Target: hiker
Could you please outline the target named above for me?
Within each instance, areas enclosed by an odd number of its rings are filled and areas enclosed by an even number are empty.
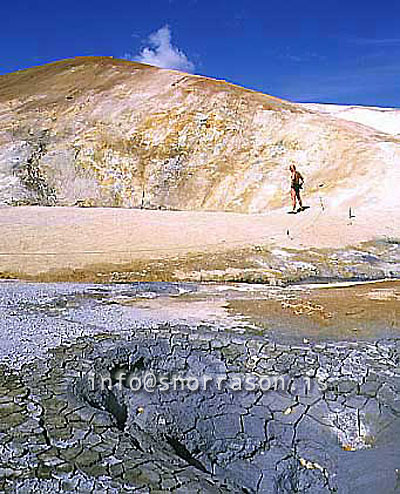
[[[303,186],[304,180],[301,174],[296,170],[296,166],[293,164],[289,167],[291,174],[291,198],[292,202],[293,212],[296,212],[296,197],[300,206],[298,212],[303,211],[303,207],[302,200],[300,194],[300,190]]]

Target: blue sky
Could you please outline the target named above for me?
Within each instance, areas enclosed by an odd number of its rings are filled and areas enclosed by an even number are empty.
[[[174,65],[185,70],[231,81],[241,85],[295,101],[308,101],[400,107],[400,0],[378,2],[346,0],[149,0],[145,1],[37,0],[2,0],[2,27],[0,33],[0,74],[60,59],[81,55],[109,55],[156,62],[161,65]]]

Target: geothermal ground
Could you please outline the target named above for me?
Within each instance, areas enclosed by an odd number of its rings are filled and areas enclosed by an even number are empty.
[[[294,285],[286,288],[243,284],[196,284],[146,283],[94,285],[80,284],[36,284],[5,281],[0,284],[1,320],[1,424],[0,487],[3,492],[146,493],[178,492],[183,493],[395,493],[400,487],[398,435],[400,431],[400,406],[399,283],[389,282],[326,288],[310,285]],[[148,381],[147,390],[132,390],[129,381],[118,381],[122,371],[128,376],[183,376],[200,379],[204,376],[223,379],[226,385],[218,388],[214,382],[206,389],[162,389],[160,382]],[[229,382],[243,382],[248,375],[280,378],[280,385],[254,390],[231,388]],[[109,378],[109,387],[101,388],[100,380]]]
[[[357,210],[340,214],[311,200],[309,209],[295,215],[287,214],[288,208],[260,215],[195,211],[157,211],[110,208],[20,207],[0,209],[0,277],[47,281],[241,281],[278,283],[315,278],[371,279],[400,276],[398,239],[400,234],[396,213],[391,216],[388,210],[376,211],[373,216]]]
[[[400,194],[400,110],[296,104],[216,80],[104,57],[88,57],[62,61],[0,77],[0,491],[9,494],[58,493],[91,494],[150,493],[392,494],[400,491]],[[291,215],[288,168],[295,163],[305,177],[304,211]],[[175,377],[187,379],[174,387]]]
[[[400,282],[400,246],[396,218],[377,210],[372,220],[363,210],[343,215],[310,199],[310,208],[293,216],[284,209],[260,215],[219,212],[150,211],[109,208],[14,207],[0,209],[1,252],[0,318],[0,490],[8,494],[27,493],[231,493],[394,493],[400,489],[400,399]],[[161,378],[178,376],[202,381],[205,375],[213,381],[207,389],[162,389]],[[268,380],[262,389],[232,389],[228,383],[244,383],[248,377]],[[147,375],[155,376],[151,389],[132,390],[128,378],[144,380]],[[219,388],[217,378],[228,384]],[[110,382],[104,389],[100,380]]]

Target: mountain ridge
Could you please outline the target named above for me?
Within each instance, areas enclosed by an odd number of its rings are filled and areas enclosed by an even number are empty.
[[[318,105],[294,103],[220,80],[108,57],[77,57],[0,76],[0,202],[4,205],[70,205],[162,209],[227,211],[254,213],[282,208],[288,200],[288,166],[295,162],[306,177],[306,193],[311,202],[320,202],[321,196],[328,206],[344,209],[350,206],[368,207],[370,203],[397,207],[397,202],[386,204],[386,194],[376,189],[376,182],[387,189],[400,179],[395,164],[400,157],[399,141],[396,135],[383,133],[358,121],[340,118]],[[365,186],[356,190],[353,183],[361,179]]]

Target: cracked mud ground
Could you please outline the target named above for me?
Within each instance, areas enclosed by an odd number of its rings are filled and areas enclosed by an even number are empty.
[[[400,492],[400,341],[396,333],[339,341],[335,337],[293,339],[254,325],[254,321],[219,310],[205,314],[203,301],[223,297],[223,307],[235,287],[204,294],[200,285],[156,284],[109,285],[36,285],[9,282],[0,284],[1,321],[0,382],[0,491],[8,493],[65,492],[81,493],[168,492],[195,493],[385,493]],[[157,377],[177,374],[223,376],[228,379],[246,375],[283,376],[285,383],[284,389],[240,391],[212,386],[191,393],[188,389],[164,392],[157,385],[153,392],[133,392],[126,383],[120,387],[117,378],[120,371],[136,374],[152,371]],[[91,375],[112,379],[110,389],[91,385]],[[256,295],[262,300],[283,297],[284,290],[267,290]],[[181,301],[192,310],[190,324],[178,319],[176,313],[182,314]],[[235,296],[245,304],[246,295],[241,290]],[[291,291],[286,297],[290,309],[294,304]],[[390,312],[392,321],[395,308],[389,305],[381,308]],[[305,386],[305,377],[310,378],[311,386]],[[379,303],[384,303],[381,287]]]

